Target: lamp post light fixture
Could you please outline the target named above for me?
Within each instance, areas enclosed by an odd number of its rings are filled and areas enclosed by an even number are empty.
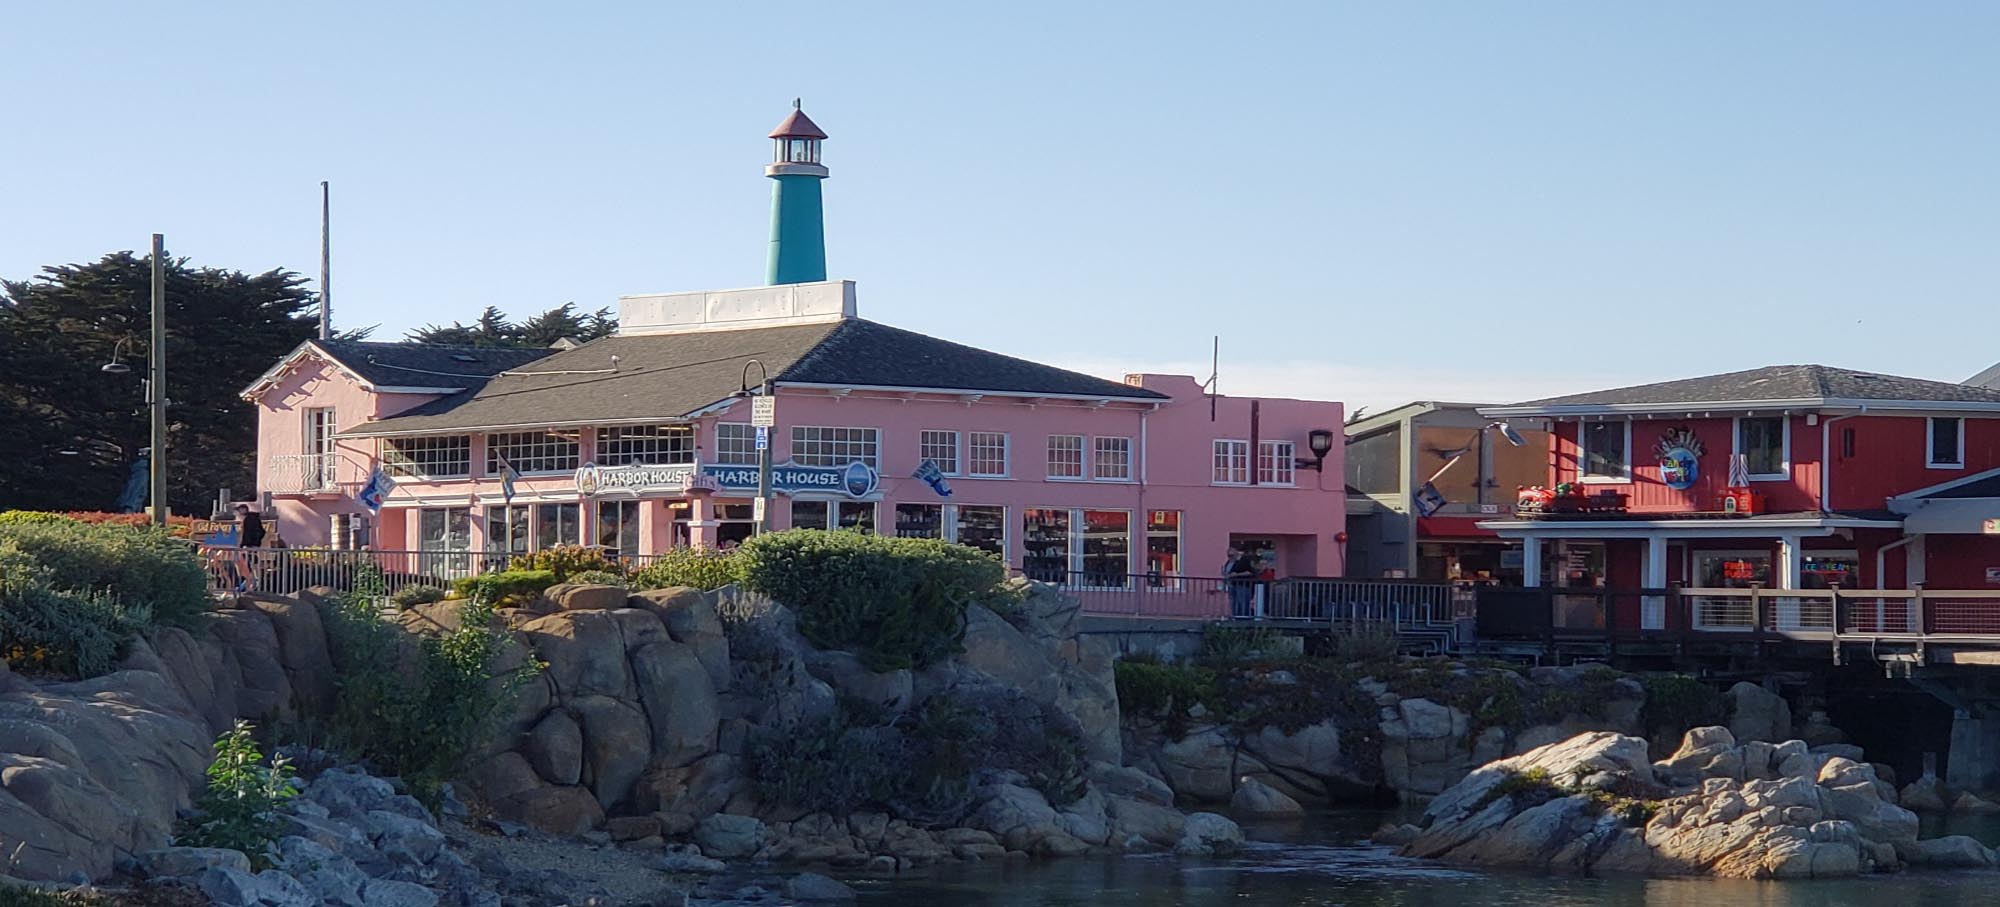
[[[752,423],[763,436],[758,455],[758,485],[753,524],[753,535],[762,535],[768,527],[771,502],[772,472],[772,458],[769,436],[772,425],[769,420],[760,418],[753,410]],[[745,362],[742,372],[739,394],[743,396],[770,398],[773,393],[773,387],[767,368],[760,360],[753,358]],[[747,376],[752,365],[756,366],[762,379],[753,395]],[[767,406],[775,403],[774,399]]]
[[[154,524],[164,527],[167,521],[165,494],[166,409],[165,382],[165,299],[163,256],[164,238],[162,234],[153,234],[151,244],[151,279],[150,344],[148,350],[148,376],[145,380],[145,397],[150,416],[149,490],[148,502]],[[114,348],[111,360],[100,367],[102,373],[118,375],[129,374],[133,368],[121,360],[120,354],[133,341],[128,337],[120,340]]]
[[[1307,446],[1312,455],[1311,459],[1305,458],[1295,458],[1294,468],[1323,471],[1324,460],[1334,447],[1334,432],[1327,429],[1313,429],[1308,432]]]

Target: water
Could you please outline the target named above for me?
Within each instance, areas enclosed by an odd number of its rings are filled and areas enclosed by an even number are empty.
[[[930,876],[892,880],[851,879],[863,905],[925,907],[1160,907],[1167,904],[1200,907],[1597,907],[1968,907],[2000,901],[2000,871],[1913,872],[1836,881],[1766,882],[1706,879],[1569,878],[1467,869],[1395,856],[1393,849],[1366,843],[1364,835],[1383,821],[1381,812],[1318,815],[1304,824],[1246,827],[1254,841],[1244,854],[1231,859],[1193,860],[1164,855],[941,867]],[[1968,833],[1990,844],[2000,842],[2000,817],[1984,817],[1926,829],[1925,834]]]

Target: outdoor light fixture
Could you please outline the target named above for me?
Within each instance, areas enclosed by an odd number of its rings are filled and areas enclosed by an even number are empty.
[[[101,366],[100,372],[111,374],[128,374],[131,370],[130,366],[122,362],[120,358],[121,354],[131,342],[130,336],[120,339],[114,347],[113,353],[110,361]]]
[[[1311,459],[1295,458],[1295,468],[1322,471],[1325,458],[1334,447],[1334,433],[1327,429],[1313,429],[1308,432],[1307,447],[1313,455]]]

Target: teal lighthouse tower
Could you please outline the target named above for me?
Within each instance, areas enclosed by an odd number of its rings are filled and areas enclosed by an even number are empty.
[[[766,282],[771,285],[817,282],[827,280],[821,182],[830,174],[820,160],[821,142],[828,136],[803,113],[799,99],[790,114],[770,135],[775,145],[773,162],[766,167],[765,174],[774,181],[771,227]]]

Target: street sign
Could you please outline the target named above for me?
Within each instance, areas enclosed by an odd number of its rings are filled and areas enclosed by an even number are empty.
[[[769,446],[769,427],[762,425],[756,426],[755,443],[754,449],[761,452],[767,450]]]
[[[762,497],[755,497],[753,500],[753,511],[752,516],[754,522],[763,522],[766,518],[766,499]]]
[[[768,395],[760,395],[752,398],[752,407],[751,422],[752,426],[767,428],[775,425],[775,397]]]

